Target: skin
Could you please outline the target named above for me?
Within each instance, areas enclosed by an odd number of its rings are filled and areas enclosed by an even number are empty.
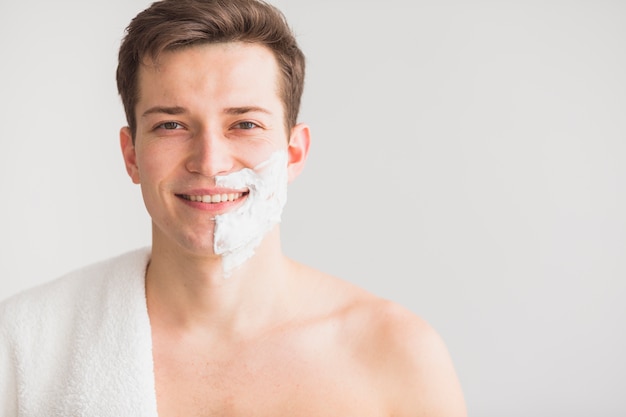
[[[305,164],[310,142],[309,127],[299,123],[286,136],[283,106],[278,94],[278,68],[271,51],[257,44],[229,43],[194,46],[161,55],[158,62],[146,61],[139,72],[140,98],[136,108],[138,127],[134,145],[128,128],[121,129],[120,140],[126,167],[131,179],[140,186],[153,224],[153,250],[146,276],[147,305],[152,329],[156,395],[159,416],[439,416],[466,416],[462,392],[445,346],[438,334],[424,321],[398,305],[376,297],[348,283],[292,261],[282,254],[278,225],[268,233],[252,257],[226,280],[222,277],[221,257],[213,253],[214,216],[234,209],[241,201],[214,204],[190,203],[180,195],[242,192],[245,199],[245,190],[216,190],[214,177],[257,165],[279,149],[287,149],[289,181],[295,179]]]

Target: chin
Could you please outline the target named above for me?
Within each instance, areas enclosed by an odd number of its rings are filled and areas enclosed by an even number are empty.
[[[191,231],[174,231],[174,233],[165,233],[163,229],[153,226],[153,247],[163,250],[175,253],[185,253],[199,257],[209,257],[216,256],[214,248],[214,227],[205,228],[200,232],[199,230]]]

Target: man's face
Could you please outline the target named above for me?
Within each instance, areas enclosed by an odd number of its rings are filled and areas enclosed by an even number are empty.
[[[235,211],[249,198],[249,191],[244,185],[233,188],[216,185],[216,177],[234,173],[246,168],[253,169],[269,159],[279,151],[286,152],[289,166],[297,164],[299,157],[306,155],[306,149],[298,149],[298,138],[291,145],[284,129],[284,109],[278,94],[279,72],[275,59],[271,51],[259,44],[229,43],[201,45],[163,53],[156,62],[146,62],[139,70],[139,99],[136,107],[137,129],[134,146],[127,128],[122,129],[121,140],[127,170],[134,182],[140,184],[145,204],[152,218],[154,243],[167,245],[175,243],[183,248],[196,253],[213,254],[213,241],[216,216]],[[296,175],[296,168],[290,167],[289,179]],[[308,132],[305,147],[308,148]]]

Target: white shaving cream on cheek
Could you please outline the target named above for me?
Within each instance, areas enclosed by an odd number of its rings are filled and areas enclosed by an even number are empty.
[[[252,169],[247,168],[227,175],[216,177],[216,185],[223,188],[240,189],[247,188],[249,193],[245,202],[235,211],[216,216],[215,220],[214,243],[214,252],[222,256],[224,277],[228,277],[234,269],[240,266],[253,255],[256,248],[275,224],[280,222],[283,208],[286,202],[288,181],[287,162],[287,150],[280,150],[272,154],[270,158]]]

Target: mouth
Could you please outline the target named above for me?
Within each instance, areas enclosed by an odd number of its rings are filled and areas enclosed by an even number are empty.
[[[247,195],[250,192],[238,192],[234,193],[221,193],[201,195],[197,195],[177,194],[177,196],[185,200],[193,202],[197,202],[209,204],[216,204],[236,201]]]

